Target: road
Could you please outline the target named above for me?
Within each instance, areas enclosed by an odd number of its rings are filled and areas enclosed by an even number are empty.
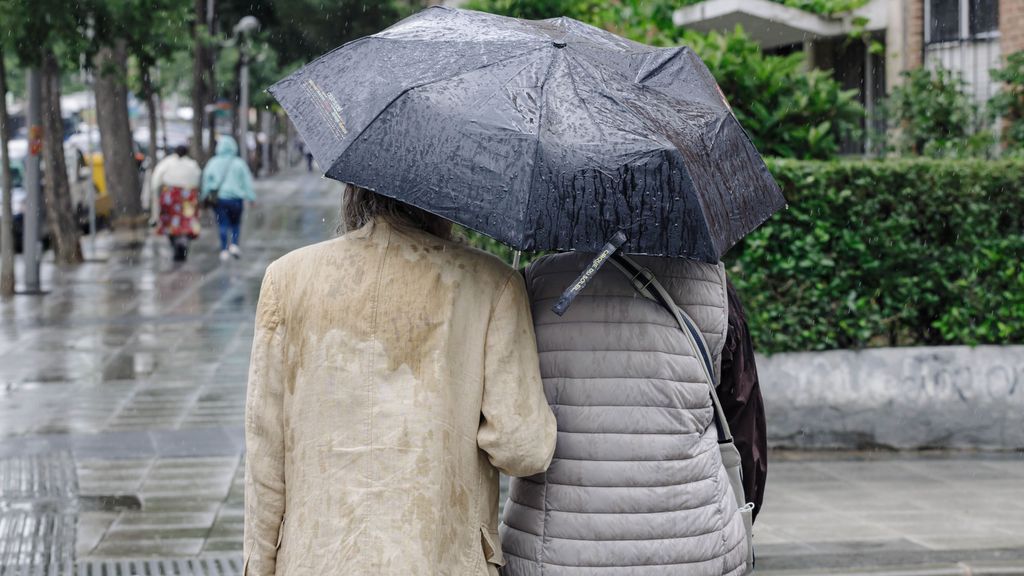
[[[223,263],[218,260],[215,229],[207,228],[186,265],[172,264],[167,243],[154,237],[139,249],[117,248],[109,237],[99,244],[105,260],[67,269],[44,265],[45,296],[22,296],[0,305],[0,574],[35,574],[38,568],[53,574],[237,574],[241,571],[243,434],[243,406],[253,315],[263,272],[268,262],[294,248],[331,237],[338,226],[339,185],[303,172],[258,182],[260,204],[249,214],[243,234],[244,259]],[[1024,574],[1024,454],[972,454],[935,452],[922,454],[858,453],[773,453],[765,508],[755,527],[759,574]]]

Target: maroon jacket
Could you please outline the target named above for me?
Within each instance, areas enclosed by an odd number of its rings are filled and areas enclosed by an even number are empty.
[[[755,362],[753,346],[741,302],[730,280],[727,284],[728,306],[728,329],[721,360],[721,377],[717,391],[737,447],[742,457],[743,482],[747,501],[755,504],[753,514],[755,518],[762,506],[767,470],[767,449],[765,412]]]

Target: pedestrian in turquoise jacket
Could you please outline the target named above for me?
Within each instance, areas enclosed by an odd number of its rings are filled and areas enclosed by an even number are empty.
[[[239,156],[237,142],[230,136],[221,136],[218,141],[215,154],[204,168],[201,187],[201,199],[215,198],[214,210],[218,221],[221,245],[220,260],[226,260],[231,257],[240,258],[239,236],[245,201],[255,201],[252,174],[246,162]]]

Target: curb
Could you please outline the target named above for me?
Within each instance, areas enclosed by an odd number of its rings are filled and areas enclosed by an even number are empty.
[[[992,563],[970,564],[961,562],[954,564],[941,564],[925,566],[913,566],[874,568],[850,570],[780,570],[756,571],[754,576],[1020,576],[1024,575],[1024,563],[1000,564]]]

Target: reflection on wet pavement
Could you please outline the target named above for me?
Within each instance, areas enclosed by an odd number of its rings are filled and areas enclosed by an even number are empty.
[[[241,538],[241,499],[242,419],[253,315],[265,266],[273,259],[297,247],[331,237],[337,227],[340,185],[302,172],[258,182],[259,205],[249,212],[242,238],[244,257],[239,261],[219,262],[215,228],[207,224],[187,263],[175,266],[163,238],[150,238],[140,249],[117,248],[110,236],[99,241],[106,260],[63,269],[43,264],[44,296],[22,296],[0,304],[0,471],[7,471],[0,484],[0,565],[61,563],[57,556],[22,554],[15,563],[12,550],[28,550],[24,532],[50,521],[48,546],[69,537],[81,563],[88,559],[239,553]],[[60,459],[73,463],[67,484],[76,485],[75,496],[59,500],[22,489],[31,467],[17,464],[27,458]],[[77,520],[77,539],[61,528],[64,515]],[[37,543],[32,550],[49,549]]]

